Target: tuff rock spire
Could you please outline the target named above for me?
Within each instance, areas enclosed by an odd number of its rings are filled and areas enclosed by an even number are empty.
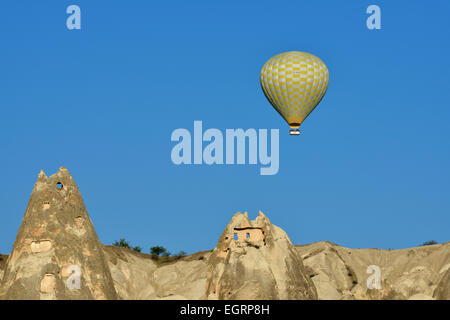
[[[243,214],[239,212],[234,215],[221,236],[208,262],[207,283],[207,299],[218,299],[222,300],[237,299],[317,299],[316,289],[306,272],[301,259],[286,233],[278,227],[273,225],[265,215],[260,211],[258,217],[252,221],[248,219],[247,211]]]
[[[40,172],[32,193],[20,228],[17,235],[12,251],[7,260],[5,272],[0,288],[0,298],[5,299],[117,299],[116,293],[110,271],[105,259],[101,244],[86,210],[82,197],[75,182],[66,167],[61,167],[57,173],[48,178],[43,171]]]

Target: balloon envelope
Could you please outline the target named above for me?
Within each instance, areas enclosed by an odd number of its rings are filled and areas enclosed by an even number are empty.
[[[292,129],[290,134],[299,134],[298,128],[307,117],[314,109],[322,99],[328,87],[329,77],[329,73],[327,67],[318,57],[306,52],[291,51],[279,54],[273,57],[266,62],[261,71],[260,78],[262,88],[266,97],[272,105],[281,115],[285,119]]]

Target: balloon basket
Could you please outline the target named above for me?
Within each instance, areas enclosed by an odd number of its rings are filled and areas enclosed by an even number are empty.
[[[297,129],[291,129],[289,132],[290,135],[300,135],[300,131]]]

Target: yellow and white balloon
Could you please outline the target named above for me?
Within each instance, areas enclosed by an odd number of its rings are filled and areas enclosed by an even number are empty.
[[[320,102],[324,95],[328,87],[329,75],[328,69],[322,60],[310,53],[295,51],[291,51],[276,55],[267,61],[262,68],[260,75],[260,80],[263,91],[269,101],[291,127],[290,134],[295,135],[300,134],[299,127],[302,123]]]

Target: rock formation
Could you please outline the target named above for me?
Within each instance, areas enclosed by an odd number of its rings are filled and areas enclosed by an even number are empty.
[[[68,170],[62,167],[56,174],[48,178],[42,170],[35,185],[12,251],[7,260],[2,283],[0,287],[0,297],[4,299],[116,299],[117,297],[113,282],[100,242],[86,210],[80,193]]]
[[[450,242],[400,250],[352,249],[324,241],[305,245],[293,246],[285,232],[272,224],[262,213],[253,221],[249,220],[247,214],[235,214],[225,229],[214,250],[201,252],[164,262],[152,259],[150,255],[119,247],[101,245],[87,213],[77,187],[66,168],[61,168],[59,172],[49,178],[41,171],[35,185],[12,251],[9,256],[0,254],[0,299],[234,299],[435,299],[450,300]],[[375,267],[379,269],[379,288],[369,288],[368,282]]]
[[[1,284],[1,280],[2,282],[5,267],[6,261],[8,257],[9,256],[0,254],[0,286]]]
[[[450,263],[446,266],[447,270],[440,281],[439,282],[435,291],[434,296],[436,299],[443,300],[450,300]]]
[[[438,295],[435,291],[439,288],[447,288],[447,292],[450,285],[450,281],[443,276],[450,266],[450,243],[425,246],[414,248],[395,250],[365,249],[352,249],[343,247],[327,242],[318,242],[313,244],[296,247],[298,253],[302,258],[305,265],[312,273],[312,279],[318,291],[319,299],[422,299],[432,299]],[[378,266],[380,273],[380,287],[369,289],[367,281],[373,273],[370,266]]]
[[[210,251],[201,252],[177,259],[176,261],[168,262],[163,262],[152,259],[151,255],[137,252],[124,248],[109,246],[104,246],[104,251],[107,258],[117,292],[121,299],[144,299],[159,300],[172,299],[188,299],[192,300],[205,299],[207,261]]]
[[[254,221],[250,221],[246,213],[239,213],[235,214],[225,229],[208,261],[207,285],[206,294],[208,299],[317,299],[316,289],[307,274],[301,260],[286,233],[281,229],[273,225],[263,213],[259,211],[259,215]]]
[[[450,242],[431,246],[394,250],[366,249],[350,249],[327,242],[317,242],[311,244],[296,246],[297,251],[303,258],[306,273],[311,277],[317,289],[318,298],[322,300],[361,299],[367,300],[376,299],[442,299],[449,300],[448,291],[450,287],[449,274],[449,260],[444,260],[446,255],[450,254]],[[162,263],[154,261],[149,254],[139,253],[126,248],[103,246],[103,250],[111,272],[119,299],[205,299],[208,263],[212,251],[204,251],[183,257],[175,261]],[[367,266],[379,263],[382,280],[380,289],[368,289],[366,285],[368,277]],[[0,280],[4,266],[1,262],[6,260],[8,256],[0,255]],[[411,250],[415,251],[417,259],[411,259]]]
[[[312,280],[317,290],[318,298],[322,300],[336,299],[334,300],[362,299],[366,300],[381,299],[403,300],[408,299],[450,299],[442,293],[448,293],[450,282],[448,277],[450,264],[450,242],[436,245],[394,250],[366,249],[352,249],[323,241],[295,247],[298,255],[302,258],[305,272]],[[147,254],[137,253],[128,249],[109,246],[105,246],[104,251],[107,258],[118,294],[123,299],[206,299],[207,270],[211,265],[212,251],[199,252],[168,263],[157,263]],[[380,266],[380,289],[369,289],[366,282],[371,275],[366,269],[372,265]]]

